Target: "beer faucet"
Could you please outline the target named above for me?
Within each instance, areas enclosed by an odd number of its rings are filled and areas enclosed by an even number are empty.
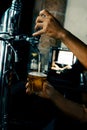
[[[11,35],[17,35],[19,31],[20,20],[21,16],[22,5],[21,0],[13,0],[11,5],[5,12],[2,17],[0,24],[0,32],[5,33],[7,33]]]

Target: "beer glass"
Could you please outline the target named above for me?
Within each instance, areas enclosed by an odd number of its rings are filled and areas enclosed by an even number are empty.
[[[43,87],[44,80],[45,82],[47,78],[47,75],[41,72],[30,72],[29,71],[28,76],[29,81],[27,82],[29,82],[30,90],[32,93],[36,93],[37,92],[42,91]]]

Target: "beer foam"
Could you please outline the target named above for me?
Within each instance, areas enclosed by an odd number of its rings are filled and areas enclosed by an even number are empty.
[[[47,77],[47,75],[41,72],[30,72],[29,75],[38,76],[43,77]]]

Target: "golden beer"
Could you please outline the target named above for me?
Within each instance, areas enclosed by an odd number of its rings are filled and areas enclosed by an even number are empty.
[[[42,90],[43,88],[43,82],[46,81],[47,77],[47,75],[41,72],[30,72],[29,74],[28,72],[29,83],[32,90],[32,92],[38,92]]]

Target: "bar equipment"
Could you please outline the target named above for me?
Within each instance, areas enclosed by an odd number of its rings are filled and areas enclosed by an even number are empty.
[[[11,73],[11,72],[15,70],[13,70],[14,66],[14,62],[15,63],[17,59],[17,55],[16,52],[10,42],[11,38],[16,35],[17,35],[19,31],[19,27],[22,5],[21,0],[13,0],[11,6],[6,10],[1,19],[0,24],[0,130],[7,130],[8,128],[8,109],[9,99],[10,79],[9,81]]]

